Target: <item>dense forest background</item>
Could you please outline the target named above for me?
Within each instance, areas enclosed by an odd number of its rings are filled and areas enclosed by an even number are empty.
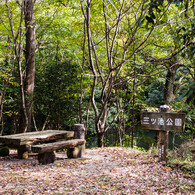
[[[195,54],[195,11],[194,0],[139,0],[135,1],[127,0],[79,0],[58,0],[54,1],[32,0],[0,0],[0,129],[1,135],[30,131],[42,131],[46,129],[59,129],[72,130],[74,124],[81,123],[85,124],[88,147],[99,146],[111,146],[118,145],[143,147],[147,150],[156,140],[156,131],[141,130],[139,117],[140,111],[159,111],[160,105],[167,104],[171,106],[171,112],[186,112],[186,125],[185,132],[179,133],[171,133],[170,147],[193,139],[195,131],[195,64],[194,60]]]

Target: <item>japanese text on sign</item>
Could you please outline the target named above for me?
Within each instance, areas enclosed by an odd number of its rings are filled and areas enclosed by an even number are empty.
[[[172,125],[178,126],[182,126],[182,119],[180,118],[175,118],[175,121],[174,121],[170,118],[168,118],[165,122],[163,118],[156,118],[158,119],[154,118],[151,118],[151,119],[148,117],[144,117],[143,120],[143,124],[149,124],[156,125],[154,124],[158,123],[158,125],[164,125],[166,124],[168,126],[174,126]]]
[[[167,131],[171,130],[176,131],[182,131],[184,130],[185,120],[185,114],[181,113],[158,113],[142,112],[141,115],[141,122],[142,128],[154,130],[163,130]]]

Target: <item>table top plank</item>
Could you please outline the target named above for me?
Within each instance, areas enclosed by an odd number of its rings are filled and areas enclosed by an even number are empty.
[[[2,136],[0,136],[0,143],[4,143],[7,145],[18,145],[33,144],[39,142],[54,141],[56,140],[70,138],[74,136],[74,132],[73,131],[55,130],[47,130],[45,131],[29,132],[17,134]]]

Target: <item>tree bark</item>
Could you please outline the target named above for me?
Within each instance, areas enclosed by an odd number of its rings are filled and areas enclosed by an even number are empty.
[[[25,71],[26,75],[24,81],[25,102],[25,105],[27,121],[26,121],[25,117],[25,113],[24,108],[22,111],[20,117],[19,132],[31,131],[31,124],[32,112],[33,98],[34,90],[35,70],[35,24],[33,12],[33,8],[34,4],[32,0],[24,0],[24,13],[26,32],[26,46],[25,51],[26,67]]]
[[[106,132],[102,131],[104,132],[98,132],[97,135],[97,141],[98,147],[103,147],[104,133]]]
[[[167,104],[171,103],[175,98],[174,91],[174,85],[176,72],[178,68],[178,65],[170,65],[172,66],[168,67],[168,71],[166,77],[165,87],[164,92],[164,102]]]
[[[123,126],[122,128],[123,120],[123,116],[119,116],[117,122],[117,134],[116,141],[116,145],[122,146],[122,138]],[[118,101],[117,106],[117,112],[119,112],[119,111],[122,107],[122,99],[121,97]],[[123,112],[122,114],[124,114]]]

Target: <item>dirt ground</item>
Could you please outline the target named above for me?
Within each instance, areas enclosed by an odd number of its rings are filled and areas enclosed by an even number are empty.
[[[37,194],[109,194],[126,194],[195,194],[195,188],[193,179],[187,177],[179,170],[174,170],[162,163],[158,162],[158,158],[154,158],[152,155],[127,148],[95,148],[91,149],[86,149],[82,159],[67,159],[66,152],[58,152],[56,156],[57,158],[54,163],[46,165],[39,165],[38,163],[37,156],[33,154],[27,160],[21,160],[16,158],[16,151],[11,151],[10,157],[0,157],[0,194]]]

